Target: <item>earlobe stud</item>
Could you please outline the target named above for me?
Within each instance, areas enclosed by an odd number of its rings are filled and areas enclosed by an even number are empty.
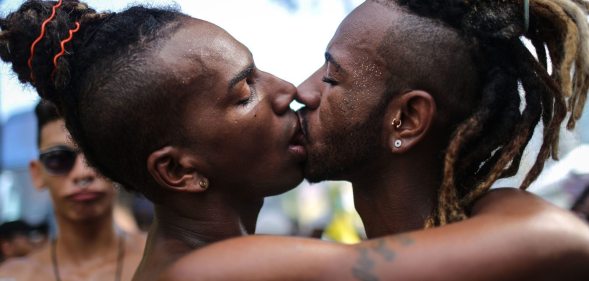
[[[402,145],[402,141],[400,140],[395,140],[394,144],[395,148],[400,148]]]

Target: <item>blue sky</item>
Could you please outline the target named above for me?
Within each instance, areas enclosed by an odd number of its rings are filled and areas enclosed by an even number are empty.
[[[148,3],[152,5],[178,5],[184,13],[212,22],[225,29],[243,43],[249,47],[259,68],[274,74],[297,85],[323,63],[325,47],[341,21],[350,10],[360,4],[363,0],[194,0],[190,1],[186,0],[169,1],[165,0],[149,1],[117,1],[92,0],[84,1],[97,10],[119,11],[133,3]],[[30,109],[37,100],[36,94],[28,87],[20,85],[6,63],[0,63],[1,120],[5,120],[12,114]],[[6,0],[0,4],[0,10],[2,14],[16,9],[23,2]]]

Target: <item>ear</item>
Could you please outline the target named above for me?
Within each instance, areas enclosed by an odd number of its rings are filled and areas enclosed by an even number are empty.
[[[385,117],[385,122],[387,137],[387,145],[393,153],[404,153],[409,150],[421,141],[427,134],[437,112],[436,105],[434,98],[427,92],[419,90],[413,90],[395,97],[389,104],[389,108]]]
[[[196,157],[179,148],[170,146],[166,146],[150,154],[147,160],[147,169],[157,183],[161,186],[170,190],[178,192],[204,192],[208,187],[208,179],[198,172],[198,161]]]
[[[31,160],[29,164],[29,171],[31,178],[33,184],[37,190],[41,191],[45,189],[46,189],[46,184],[44,179],[42,170],[43,168],[41,162],[38,160]]]

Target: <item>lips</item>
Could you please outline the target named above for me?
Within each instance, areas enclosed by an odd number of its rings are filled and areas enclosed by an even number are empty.
[[[300,122],[300,120],[297,116],[297,122],[294,122],[295,126],[293,135],[289,143],[289,147],[288,148],[290,152],[296,156],[298,160],[303,161],[306,159],[306,150],[304,145],[305,143],[305,137],[301,129]]]
[[[304,138],[307,139],[308,137],[308,132],[307,123],[304,116],[303,116],[305,109],[306,108],[303,108],[296,112],[296,113],[299,124],[299,126]]]
[[[100,198],[105,195],[101,192],[97,192],[83,191],[82,192],[78,192],[68,196],[67,198],[75,202],[87,202],[94,201],[100,199]]]

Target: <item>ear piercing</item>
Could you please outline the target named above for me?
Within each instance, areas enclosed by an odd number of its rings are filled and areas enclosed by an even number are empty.
[[[402,141],[400,140],[395,140],[394,144],[395,148],[400,148],[402,145]]]
[[[393,128],[399,129],[402,125],[402,121],[399,119],[395,119],[397,118],[393,119],[392,124],[395,127]],[[400,140],[395,140],[394,143],[394,147],[396,148],[400,148],[402,145],[402,141]]]
[[[203,178],[199,181],[199,185],[202,186],[200,187],[206,190],[209,186],[209,182],[207,178]]]
[[[397,119],[393,119],[392,124],[396,129],[397,127],[397,129],[401,127],[402,123],[402,121]]]

